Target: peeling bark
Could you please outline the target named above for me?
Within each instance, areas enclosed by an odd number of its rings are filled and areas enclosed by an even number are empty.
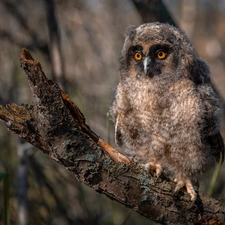
[[[153,171],[147,171],[139,164],[131,160],[126,156],[118,152],[106,143],[85,124],[85,118],[79,109],[59,87],[58,85],[47,79],[38,61],[34,60],[30,54],[26,49],[22,49],[20,54],[21,66],[26,73],[33,96],[33,105],[24,104],[20,106],[14,104],[6,105],[6,107],[0,106],[0,120],[5,123],[6,127],[28,142],[37,147],[51,158],[59,163],[74,174],[79,181],[91,187],[97,192],[102,193],[126,206],[155,221],[164,224],[225,224],[225,203],[208,197],[200,192],[195,203],[191,203],[189,196],[184,189],[177,194],[173,194],[175,184],[163,175],[156,179]]]

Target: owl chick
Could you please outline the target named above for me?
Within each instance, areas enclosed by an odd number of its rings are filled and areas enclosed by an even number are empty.
[[[176,192],[185,186],[193,201],[195,201],[197,195],[193,187],[201,175],[224,155],[224,144],[219,130],[220,126],[220,102],[218,97],[212,87],[209,74],[209,68],[205,62],[198,58],[192,45],[185,34],[180,30],[167,24],[157,23],[147,23],[137,27],[131,26],[127,29],[126,36],[120,59],[120,80],[116,92],[115,98],[109,112],[111,118],[115,124],[115,135],[116,143],[125,150],[125,152],[141,163],[145,164],[146,168],[154,168],[158,176],[163,171],[171,175],[176,183]]]

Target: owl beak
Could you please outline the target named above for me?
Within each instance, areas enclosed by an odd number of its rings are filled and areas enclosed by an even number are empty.
[[[149,57],[145,57],[143,63],[144,67],[144,71],[145,75],[147,75],[149,70],[151,59]]]

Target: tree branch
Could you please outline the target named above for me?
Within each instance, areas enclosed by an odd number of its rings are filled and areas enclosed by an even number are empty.
[[[176,26],[176,25],[173,19],[169,13],[167,9],[163,3],[162,0],[131,0],[137,9],[137,10],[141,17],[143,22],[145,23],[148,22],[157,22],[168,23],[172,25]]]
[[[174,196],[173,192],[175,184],[162,175],[157,179],[154,178],[154,172],[145,170],[141,165],[131,160],[126,156],[116,151],[106,143],[89,128],[85,123],[85,118],[79,109],[59,87],[58,85],[47,79],[38,61],[34,60],[30,54],[26,49],[22,49],[20,54],[21,66],[25,72],[33,95],[33,105],[25,105],[19,106],[14,104],[6,105],[6,107],[0,106],[0,120],[5,123],[6,127],[41,150],[74,174],[79,181],[91,187],[97,192],[102,193],[147,217],[157,222],[164,224],[225,224],[225,204],[217,200],[208,197],[200,193],[195,203],[191,203],[189,196],[184,189]]]

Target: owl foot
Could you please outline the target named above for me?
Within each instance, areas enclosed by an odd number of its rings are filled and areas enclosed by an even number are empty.
[[[182,179],[180,180],[175,178],[174,181],[175,182],[177,183],[174,191],[176,193],[183,187],[185,186],[187,191],[190,195],[191,197],[191,201],[194,202],[195,202],[195,201],[197,197],[197,195],[191,182],[189,179],[183,180]]]
[[[154,158],[154,161],[153,162],[149,162],[145,164],[146,169],[150,169],[156,172],[156,177],[158,178],[162,172],[162,167],[159,163],[158,164]]]

